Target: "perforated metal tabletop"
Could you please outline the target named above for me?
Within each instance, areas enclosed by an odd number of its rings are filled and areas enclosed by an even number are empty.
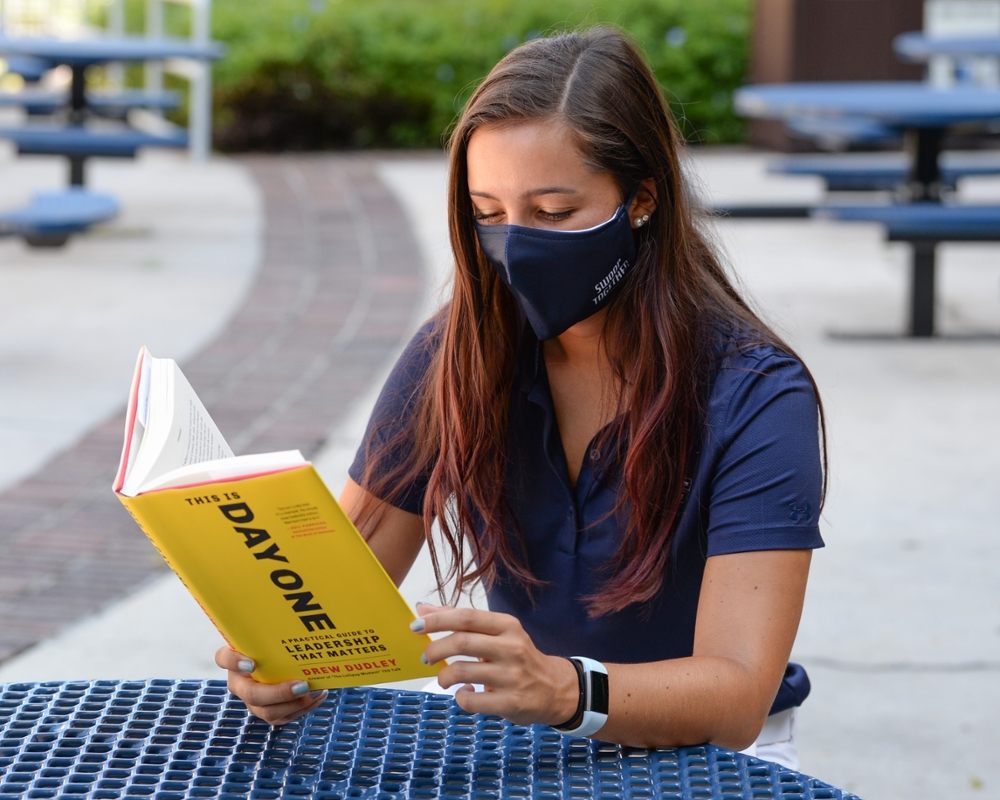
[[[322,706],[302,719],[277,728],[249,715],[244,704],[228,693],[222,681],[149,680],[11,684],[0,686],[0,800],[67,797],[106,800],[117,798],[260,800],[283,798],[347,799],[439,798],[481,800],[512,797],[585,798],[717,798],[721,800],[827,800],[856,798],[823,782],[712,745],[650,752],[563,736],[547,726],[516,726],[497,717],[467,714],[448,697],[368,688],[332,692]]]

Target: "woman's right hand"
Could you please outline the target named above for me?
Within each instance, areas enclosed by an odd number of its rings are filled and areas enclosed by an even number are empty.
[[[243,701],[253,715],[273,725],[283,725],[318,707],[328,697],[328,690],[311,691],[307,681],[288,681],[278,684],[264,684],[253,679],[250,674],[256,668],[253,660],[224,645],[215,654],[216,665],[228,671],[228,689]]]

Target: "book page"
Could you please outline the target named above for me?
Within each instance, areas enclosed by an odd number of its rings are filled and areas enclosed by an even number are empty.
[[[140,358],[140,375],[137,393],[135,415],[143,430],[148,424],[148,408],[153,357],[146,348],[143,348]]]
[[[178,433],[177,442],[182,445],[180,467],[202,462],[234,457],[233,452],[199,398],[175,362],[170,359],[170,366],[173,372],[173,408],[174,412],[173,421]]]
[[[146,348],[142,347],[139,352],[126,407],[126,424],[121,458],[113,486],[114,491],[121,491],[125,478],[134,465],[145,429],[146,406],[148,402],[148,365],[152,357]],[[139,405],[142,405],[142,420],[140,423]]]
[[[138,494],[168,488],[197,486],[219,481],[239,480],[258,475],[265,474],[307,465],[307,461],[298,450],[292,450],[239,456],[189,464],[170,471],[160,476],[146,481],[138,490]]]
[[[126,476],[121,492],[127,496],[133,496],[139,491],[139,486],[176,469],[201,462],[233,457],[233,452],[190,384],[173,359],[158,359],[150,357],[151,367],[148,380],[140,395],[145,394],[148,402],[139,404],[136,413],[137,420],[145,416],[146,424],[138,454]]]

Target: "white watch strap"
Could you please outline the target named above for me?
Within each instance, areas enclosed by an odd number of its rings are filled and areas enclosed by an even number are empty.
[[[572,736],[590,736],[598,732],[607,723],[608,713],[608,692],[607,669],[599,661],[579,656],[572,656],[572,660],[576,661],[583,667],[585,692],[583,713],[580,725],[570,730],[559,728],[560,732]]]

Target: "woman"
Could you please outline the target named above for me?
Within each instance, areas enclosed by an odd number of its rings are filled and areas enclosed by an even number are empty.
[[[653,76],[632,45],[617,31],[599,28],[526,43],[503,59],[475,92],[451,136],[449,218],[456,268],[452,300],[413,339],[384,387],[341,501],[397,585],[427,540],[439,580],[484,581],[491,611],[419,606],[415,630],[451,633],[426,647],[428,663],[468,656],[441,669],[439,680],[463,708],[636,746],[676,746],[709,741],[739,750],[754,742],[769,712],[795,705],[803,683],[783,682],[802,606],[812,548],[823,546],[817,523],[824,487],[819,400],[807,369],[741,300],[697,225],[678,161],[678,138]],[[253,663],[224,647],[216,661],[229,671],[230,688],[259,716],[278,725],[322,703],[303,682],[264,686],[246,676]],[[443,570],[428,531],[438,521],[451,567]]]

